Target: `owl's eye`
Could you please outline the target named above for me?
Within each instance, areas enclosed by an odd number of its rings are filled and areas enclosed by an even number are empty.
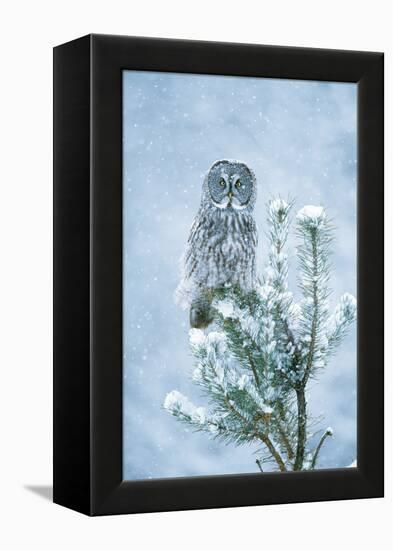
[[[241,186],[241,182],[242,181],[238,180],[235,185],[236,188],[240,188]]]
[[[221,187],[225,187],[225,180],[223,179],[221,179],[219,183]]]

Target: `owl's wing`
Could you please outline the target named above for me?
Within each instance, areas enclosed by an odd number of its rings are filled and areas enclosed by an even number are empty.
[[[198,264],[198,253],[200,250],[200,243],[208,237],[207,232],[207,228],[204,219],[198,215],[195,219],[191,227],[189,237],[188,237],[186,250],[184,256],[184,270],[183,277],[190,280],[195,272]]]
[[[175,292],[175,302],[185,309],[191,304],[195,293],[194,284],[192,280],[192,276],[195,272],[198,264],[196,250],[198,250],[197,240],[200,238],[203,232],[203,223],[201,217],[197,215],[192,224],[187,242],[186,248],[180,260],[181,266],[181,277],[180,282]]]
[[[250,235],[252,242],[253,246],[256,248],[258,244],[258,231],[257,226],[254,219],[251,217],[250,216],[249,225],[249,229]]]

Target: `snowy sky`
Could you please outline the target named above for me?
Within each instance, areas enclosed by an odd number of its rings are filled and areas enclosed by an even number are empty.
[[[342,293],[349,292],[356,296],[356,111],[357,89],[355,84],[149,72],[123,71],[123,129],[124,330],[124,479],[134,479],[256,472],[254,446],[237,447],[212,441],[204,434],[192,433],[161,408],[168,391],[177,389],[199,404],[206,404],[190,377],[194,364],[188,345],[188,314],[175,305],[173,295],[179,279],[179,262],[193,218],[199,206],[203,175],[215,160],[225,158],[244,160],[255,172],[258,182],[258,196],[255,214],[261,236],[257,259],[262,268],[266,256],[264,232],[266,202],[272,195],[293,196],[298,210],[306,204],[324,205],[337,228],[333,260],[334,266],[331,283],[333,306]],[[356,332],[354,328],[319,380],[310,386],[310,410],[317,416],[325,416],[320,428],[333,427],[334,435],[325,445],[319,464],[324,468],[345,467],[356,458]],[[296,290],[295,262],[292,238],[290,248],[292,290]]]

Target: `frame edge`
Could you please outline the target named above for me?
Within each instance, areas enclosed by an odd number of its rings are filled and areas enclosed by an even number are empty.
[[[90,269],[89,265],[90,245],[90,37],[86,36],[54,48],[53,54],[53,82],[54,86],[53,105],[54,124],[53,133],[53,201],[54,214],[53,235],[53,326],[53,502],[86,514],[90,514],[90,315]]]

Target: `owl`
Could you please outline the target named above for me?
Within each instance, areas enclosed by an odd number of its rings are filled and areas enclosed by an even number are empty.
[[[252,290],[257,283],[256,268],[256,251],[258,236],[256,224],[252,216],[257,194],[256,178],[253,172],[245,163],[234,160],[217,160],[211,167],[204,178],[200,208],[193,222],[182,261],[181,280],[175,294],[177,302],[185,308],[190,308],[190,327],[195,328],[206,328],[212,321],[211,305],[215,289],[237,285],[246,292]]]

